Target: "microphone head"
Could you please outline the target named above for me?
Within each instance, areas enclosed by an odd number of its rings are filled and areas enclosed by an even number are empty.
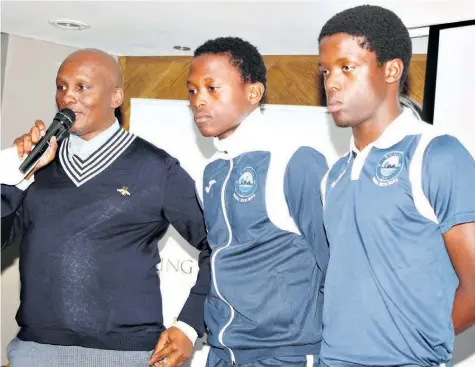
[[[70,109],[68,108],[64,108],[58,112],[56,117],[61,120],[68,130],[70,129],[75,122],[76,117],[74,112]]]

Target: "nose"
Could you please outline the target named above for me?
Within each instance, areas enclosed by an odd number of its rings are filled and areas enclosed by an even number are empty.
[[[77,103],[77,98],[74,92],[75,91],[70,88],[68,88],[62,91],[62,95],[60,99],[60,103],[62,106],[63,107],[68,107]]]
[[[208,97],[207,93],[199,91],[197,91],[196,94],[192,95],[191,100],[191,104],[194,109],[197,110],[204,107],[208,104]]]
[[[342,84],[341,80],[341,76],[337,73],[330,73],[325,77],[324,82],[324,87],[327,94],[330,93],[341,90]]]

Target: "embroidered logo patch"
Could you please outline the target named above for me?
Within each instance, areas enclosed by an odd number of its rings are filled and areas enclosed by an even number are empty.
[[[205,188],[205,191],[208,195],[210,192],[211,188],[216,182],[216,180],[210,180],[208,184]]]
[[[386,153],[379,161],[376,168],[376,172],[373,178],[373,182],[379,186],[387,186],[392,185],[398,182],[398,178],[397,178],[402,170],[404,162],[404,156],[403,152],[395,151],[391,151],[393,152]]]
[[[245,167],[240,173],[240,175],[235,185],[235,191],[233,195],[236,200],[240,202],[248,202],[254,199],[256,195],[255,192],[257,188],[258,183],[257,179],[257,175],[255,171],[252,167]]]

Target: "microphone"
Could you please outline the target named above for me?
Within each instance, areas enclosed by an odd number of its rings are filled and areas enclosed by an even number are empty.
[[[35,166],[38,161],[48,148],[50,139],[54,136],[57,138],[58,142],[69,129],[73,126],[76,117],[74,112],[70,109],[66,108],[58,112],[55,116],[51,124],[48,128],[45,134],[36,145],[20,166],[19,169],[22,174],[28,174]]]

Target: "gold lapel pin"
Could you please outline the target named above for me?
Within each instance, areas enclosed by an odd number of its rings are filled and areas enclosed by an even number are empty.
[[[122,196],[129,196],[131,195],[126,186],[121,187],[123,188],[117,189],[117,190],[121,195]]]

